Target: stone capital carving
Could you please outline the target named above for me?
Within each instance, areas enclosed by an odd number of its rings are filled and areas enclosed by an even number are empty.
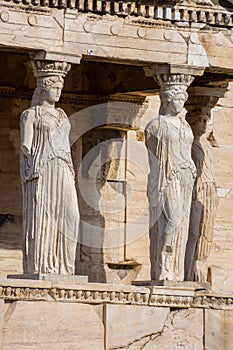
[[[161,93],[164,91],[168,91],[176,89],[178,94],[179,91],[180,92],[186,92],[187,89],[195,78],[188,74],[166,74],[156,73],[155,77],[157,81],[161,88]]]
[[[209,115],[212,109],[217,103],[219,99],[220,98],[216,96],[200,95],[192,95],[188,100],[185,106],[187,113],[186,119],[194,118],[195,116],[199,116],[205,112]]]
[[[57,52],[52,49],[50,50],[46,49],[46,50],[37,51],[32,53],[31,54],[30,56],[32,60],[48,61],[61,62],[66,62],[74,64],[80,64],[81,59],[82,57],[81,53],[76,52],[76,54],[74,54],[70,52],[69,53],[65,52]],[[69,11],[71,10],[66,9]]]
[[[29,63],[35,77],[36,78],[42,78],[52,76],[59,76],[63,78],[65,78],[71,67],[71,64],[70,64],[66,62],[46,61],[42,60],[31,60],[30,63]]]
[[[162,64],[152,64],[152,65],[144,67],[145,76],[152,77],[156,80],[157,80],[156,76],[158,75],[156,74],[164,74],[171,75],[169,74],[176,75],[183,75],[202,76],[204,72],[204,67],[200,67],[196,66],[186,65]]]

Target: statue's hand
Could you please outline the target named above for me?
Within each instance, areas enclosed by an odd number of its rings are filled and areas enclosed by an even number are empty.
[[[30,157],[30,153],[28,147],[27,146],[23,144],[22,146],[21,144],[21,150],[24,155],[28,158]]]

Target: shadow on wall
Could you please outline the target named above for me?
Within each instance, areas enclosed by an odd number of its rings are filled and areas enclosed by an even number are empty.
[[[120,159],[124,141],[124,134],[119,130],[96,128],[84,134],[81,139],[76,142],[73,147],[73,152],[75,167],[78,171],[77,182],[76,182],[78,194],[81,218],[81,228],[79,245],[77,250],[76,273],[89,275],[89,282],[107,282],[106,269],[108,269],[106,262],[118,261],[123,259],[124,241],[122,229],[116,229],[113,236],[110,229],[120,222],[123,228],[124,217],[122,218],[123,213],[106,211],[104,207],[104,201],[109,202],[110,207],[115,199],[124,199],[124,180],[119,174],[122,163]],[[78,160],[77,152],[79,152],[81,146],[81,153]]]

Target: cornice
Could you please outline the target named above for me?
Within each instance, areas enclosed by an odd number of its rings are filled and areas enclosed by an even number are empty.
[[[97,1],[91,0],[87,2],[83,1],[76,2],[72,0],[49,1],[45,0],[27,0],[23,1],[15,0],[3,0],[0,3],[0,7],[10,8],[14,8],[19,11],[33,12],[33,11],[46,13],[51,9],[68,9],[67,16],[71,17],[70,9],[75,15],[75,11],[84,12],[101,15],[109,15],[123,17],[128,17],[128,16],[146,20],[147,25],[154,20],[176,23],[189,23],[190,26],[192,23],[209,24],[210,26],[225,27],[232,27],[233,23],[232,4],[227,7],[217,6],[208,1],[197,4],[195,0],[191,2],[175,1],[153,1],[142,1],[134,0],[129,2],[123,1]]]

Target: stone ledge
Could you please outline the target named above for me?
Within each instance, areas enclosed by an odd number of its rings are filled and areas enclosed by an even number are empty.
[[[100,283],[84,283],[74,284],[67,282],[63,282],[55,283],[47,281],[41,281],[6,279],[1,278],[0,281],[0,299],[11,302],[20,300],[41,301],[66,302],[72,303],[105,304],[125,304],[155,306],[178,308],[200,308],[226,310],[233,310],[233,293],[218,293],[211,291],[198,291],[182,288],[172,288],[157,286],[143,287],[127,285],[119,285]]]
[[[76,283],[76,284],[79,283],[88,282],[88,276],[84,275],[64,275],[50,274],[40,273],[36,273],[34,274],[17,274],[7,275],[7,278],[14,279],[18,279],[35,280],[39,281],[37,280],[49,281],[53,283],[63,282]]]

